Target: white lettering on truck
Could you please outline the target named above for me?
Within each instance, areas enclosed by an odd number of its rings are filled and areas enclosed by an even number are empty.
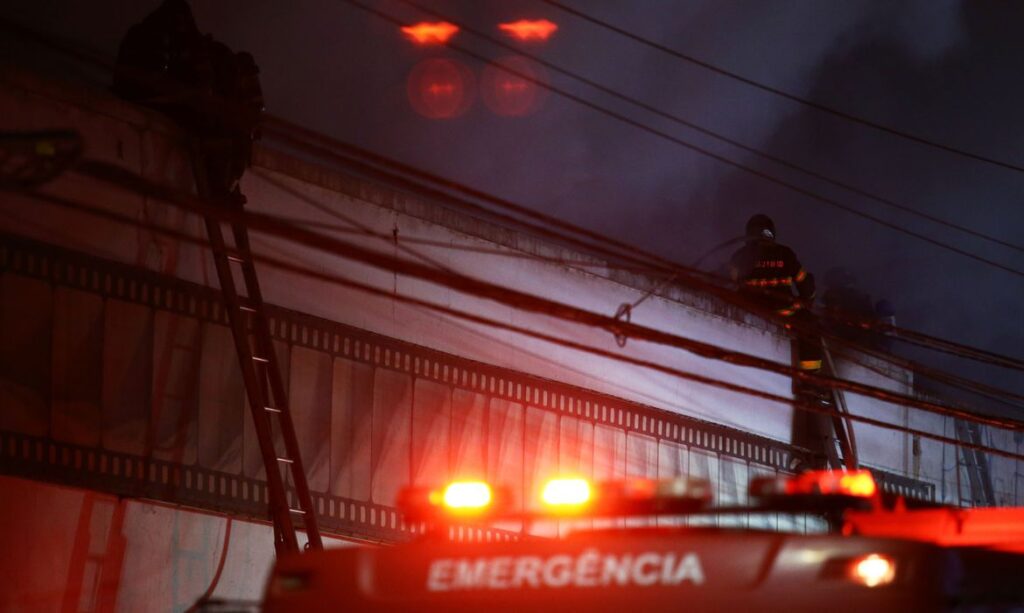
[[[426,589],[432,592],[475,589],[499,590],[525,588],[600,587],[612,585],[625,586],[677,585],[687,582],[697,585],[704,584],[705,577],[699,558],[695,553],[650,552],[617,555],[589,549],[576,556],[561,554],[545,558],[529,556],[482,558],[441,558],[432,561],[427,574]]]

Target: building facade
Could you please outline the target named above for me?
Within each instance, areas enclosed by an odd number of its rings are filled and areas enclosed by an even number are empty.
[[[150,560],[156,610],[183,608],[203,594],[256,598],[272,554],[262,465],[210,257],[194,244],[55,206],[26,194],[0,194],[0,471],[7,502],[0,544],[16,546],[27,532],[51,532],[48,553],[30,564],[51,565],[57,588],[28,587],[18,576],[39,576],[40,568],[8,572],[9,588],[29,601],[97,603],[138,611],[140,563]],[[322,280],[267,267],[259,269],[304,461],[321,524],[334,545],[352,541],[395,542],[412,534],[393,506],[400,487],[474,475],[512,488],[517,506],[529,505],[543,479],[571,472],[596,479],[690,475],[709,478],[722,501],[742,503],[750,476],[790,472],[808,453],[789,444],[792,408],[415,308],[394,297],[413,297],[683,370],[788,396],[789,378],[638,341],[619,349],[611,335],[349,261],[305,246],[254,233],[254,249],[299,266],[369,284],[392,295],[369,295]],[[242,184],[251,210],[298,219],[361,246],[609,314],[658,283],[658,279],[617,269],[594,257],[359,175],[263,147]],[[0,71],[2,129],[74,128],[83,136],[87,157],[113,163],[170,188],[192,191],[192,179],[182,135],[162,117],[97,91],[6,69]],[[671,286],[639,307],[634,322],[789,364],[789,339],[772,325],[681,288]],[[859,457],[891,490],[953,502],[972,500],[956,448],[886,429],[856,424]],[[75,201],[202,237],[202,223],[170,205],[70,173],[44,189]],[[955,438],[952,419],[851,395],[851,412]],[[912,374],[860,354],[838,364],[841,376],[902,393],[912,392]],[[992,456],[988,459],[998,502],[1018,505],[1018,465]],[[1010,451],[1020,446],[1007,431],[985,430],[988,443]],[[770,517],[732,520],[773,527],[792,519]],[[505,532],[478,532],[465,537],[505,538]]]

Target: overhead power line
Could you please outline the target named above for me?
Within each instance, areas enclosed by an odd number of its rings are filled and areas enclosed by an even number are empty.
[[[707,273],[680,265],[658,255],[627,243],[622,243],[527,207],[460,184],[451,179],[440,177],[328,136],[271,116],[267,132],[283,138],[285,143],[322,158],[328,159],[370,176],[429,198],[445,197],[443,202],[473,213],[493,215],[492,211],[472,202],[446,195],[434,188],[419,186],[400,175],[413,176],[418,181],[455,191],[539,222],[535,224],[522,221],[514,217],[497,215],[502,222],[520,226],[537,235],[570,244],[587,252],[598,253],[615,261],[624,259],[636,266],[610,263],[610,267],[645,271],[665,277],[674,276],[676,281],[698,291],[702,291],[770,320],[777,320],[774,315],[741,298],[733,291],[723,291],[722,280]],[[1024,370],[1024,360],[954,342],[890,324],[867,321],[860,317],[846,316],[839,319],[842,323],[889,336],[897,340],[959,357],[1014,370]],[[589,242],[552,231],[551,226],[593,239]],[[366,157],[371,165],[358,159]]]
[[[645,261],[661,263],[655,269],[678,275],[679,282],[711,293],[720,298],[729,296],[715,292],[713,287],[682,275],[684,268],[664,258],[627,244],[616,241],[523,206],[427,173],[419,171],[418,177],[509,210],[580,235],[591,237],[642,257]],[[915,345],[956,356],[1015,370],[1024,370],[1024,360],[980,349],[893,325],[860,321],[854,318],[849,322]],[[0,19],[0,26],[19,35],[90,65],[108,70],[113,70],[113,63],[76,45],[49,35],[44,35],[9,21]],[[371,156],[374,162],[396,166],[395,162],[275,117],[267,115],[268,123],[279,122],[283,133],[297,132],[292,135],[293,143],[300,143],[307,148],[311,145],[306,139],[319,139],[315,151],[320,153],[344,146],[347,152],[360,156]],[[571,239],[572,243],[588,251],[595,250],[617,259],[625,257],[628,261],[639,262],[635,257],[600,249],[599,245]],[[542,225],[535,224],[527,227],[542,236],[552,236],[559,240],[568,240],[564,236],[553,233]],[[151,76],[139,74],[138,77],[151,86],[167,89],[166,82],[154,80]],[[744,305],[737,305],[771,319],[770,315]],[[222,105],[214,105],[211,112],[224,112]],[[336,158],[352,164],[351,158],[335,155]],[[476,205],[471,205],[472,210],[491,212]],[[401,172],[416,172],[410,167],[404,167]],[[505,218],[513,223],[519,223],[514,218]],[[362,171],[369,167],[362,165]]]
[[[560,302],[460,274],[377,252],[325,235],[282,222],[272,216],[211,206],[193,196],[157,185],[122,168],[103,162],[84,160],[76,168],[77,173],[141,194],[168,202],[191,212],[225,222],[243,223],[254,231],[296,242],[305,246],[372,267],[398,273],[523,310],[614,333],[622,333],[650,343],[681,349],[704,358],[765,371],[811,383],[822,387],[846,391],[885,402],[919,409],[942,415],[1015,431],[1024,431],[1024,421],[985,415],[850,380],[810,373],[764,358],[614,318]]]
[[[649,39],[556,0],[540,0],[543,2],[590,23],[676,58],[701,67],[720,75],[827,114],[858,124],[913,142],[963,157],[1017,172],[1024,172],[1024,167],[932,140],[870,120],[860,116],[825,105],[741,75],[711,63]]]
[[[635,128],[719,162],[724,165],[740,170],[768,182],[785,188],[793,192],[844,211],[919,240],[1020,277],[1024,278],[1024,271],[1012,267],[930,237],[868,213],[775,176],[665,132],[575,94],[508,66],[494,64],[498,69],[543,88],[564,98]],[[340,0],[396,26],[402,26],[402,21],[359,0]],[[486,64],[491,63],[486,57],[460,45],[448,42],[447,47]]]
[[[562,75],[657,116],[695,131],[777,164],[785,168],[799,172],[815,179],[898,210],[960,232],[1024,253],[1024,247],[909,206],[808,168],[715,131],[674,113],[669,112],[551,62],[491,35],[451,16],[411,0],[398,1],[431,16],[447,21],[472,34],[497,46],[527,58],[555,73]]]
[[[508,208],[526,216],[532,216],[538,219],[546,220],[556,222],[552,225],[559,225],[577,233],[593,237],[597,239],[602,239],[602,236],[576,227],[561,221],[553,218],[549,219],[545,216],[524,207],[495,198],[485,193],[470,189],[447,180],[441,180],[443,185],[483,199],[492,201],[503,208]],[[929,375],[938,378],[948,384],[978,393],[1001,402],[1007,402],[1002,398],[1015,398],[1015,395],[1004,391],[984,386],[968,380],[962,380],[946,373],[940,373],[930,372]],[[989,361],[998,365],[1008,367],[1013,367],[1004,356],[994,356],[996,361],[992,362],[993,357],[981,355],[985,352],[971,348],[967,348],[976,354],[966,356],[983,361]],[[938,349],[961,357],[965,357],[963,352],[958,352],[955,347],[936,347],[923,342],[919,339],[909,340],[900,335],[901,340],[907,340],[934,349]],[[674,266],[672,263],[652,254],[648,254],[627,244],[619,243],[614,243],[618,246],[625,249],[645,256],[655,260],[666,262],[667,265]],[[425,256],[418,252],[405,246],[400,247],[419,259],[426,261],[430,264],[437,266],[437,262],[431,260]],[[440,179],[419,171],[417,178],[422,179],[427,178],[436,182]],[[323,140],[327,140],[323,135],[309,131],[304,136],[318,136]],[[102,60],[89,57],[86,61],[105,65]],[[387,162],[387,159],[377,156],[373,159],[375,163]],[[401,169],[405,172],[412,172],[415,174],[419,169],[408,167]],[[609,267],[617,267],[628,269],[626,266],[609,263]],[[356,150],[357,154],[367,155],[368,152]],[[636,270],[651,270],[653,269],[641,267]],[[672,278],[679,278],[679,274],[677,271]],[[389,239],[389,237],[378,235],[378,238]],[[360,232],[367,233],[366,228],[361,228]],[[746,305],[739,305],[745,308],[750,308]],[[68,49],[61,49],[61,51],[68,52]],[[870,368],[870,365],[862,364],[863,365]],[[287,126],[284,131],[288,131]],[[704,286],[705,291],[708,286]],[[391,165],[395,164],[392,160]],[[693,285],[692,279],[690,285]],[[843,339],[834,339],[841,341]],[[271,120],[276,119],[271,117]]]
[[[666,366],[660,363],[632,357],[591,346],[435,303],[385,290],[338,275],[302,266],[298,264],[270,256],[253,253],[253,259],[261,264],[285,271],[425,309],[473,323],[512,332],[582,352],[664,373],[679,378],[793,407],[794,409],[842,418],[872,426],[904,433],[966,449],[971,449],[1014,460],[1024,460],[1024,455],[987,445],[969,442],[865,416],[840,412],[833,408],[824,407],[761,390]],[[161,233],[190,244],[208,248],[208,241],[178,230],[168,228],[121,213],[83,204],[64,197],[45,193],[33,193],[34,198],[119,223]],[[225,219],[236,219],[241,216],[231,213]],[[193,214],[203,214],[186,207]]]
[[[910,371],[923,373],[950,386],[968,391],[1016,408],[1024,408],[1018,401],[1024,400],[1024,396],[990,386],[919,364],[909,360],[866,347],[830,333],[826,330],[820,330],[822,334],[837,345],[833,350],[836,354],[890,379],[901,380],[887,369],[878,367],[865,358],[865,354],[874,358],[895,364]],[[275,215],[276,219],[296,224],[304,227],[348,234],[354,232],[386,240],[389,244],[401,240],[415,244],[438,246],[445,248],[454,247],[447,242],[415,239],[399,239],[396,235],[369,230],[364,225],[361,230],[348,226],[340,228],[336,225]],[[348,223],[352,221],[350,217],[300,191],[291,188],[265,172],[256,170],[255,174],[319,211]],[[574,266],[576,262],[559,258],[549,258],[533,254],[517,254],[540,262]],[[638,300],[633,306],[654,294],[669,282],[678,278],[678,274],[673,274]],[[734,292],[728,293],[723,292],[720,297],[728,299],[739,296]],[[504,255],[508,251],[479,250],[483,252]],[[738,306],[746,307],[745,301],[733,300]],[[817,335],[819,330],[808,330],[802,332]],[[847,325],[859,326],[859,322],[848,322]],[[419,253],[408,251],[415,256],[420,257]]]

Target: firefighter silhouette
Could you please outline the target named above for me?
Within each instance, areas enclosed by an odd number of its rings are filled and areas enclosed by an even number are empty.
[[[729,265],[730,277],[740,285],[740,292],[758,306],[777,315],[795,335],[793,365],[803,372],[818,373],[822,368],[823,351],[820,337],[815,331],[815,321],[811,311],[816,292],[814,276],[803,267],[792,249],[777,242],[775,225],[767,215],[758,214],[751,217],[746,224],[745,244],[731,256]],[[832,443],[832,427],[830,419],[822,414],[798,410],[793,413],[793,443],[820,454],[824,448]],[[832,405],[831,390],[794,379],[794,393],[802,401],[823,405]]]
[[[160,110],[176,121],[193,138],[194,164],[199,166],[210,196],[218,200],[240,204],[244,202],[237,184],[251,162],[252,144],[259,136],[258,126],[263,108],[263,98],[257,65],[250,53],[236,52],[210,36],[200,33],[189,5],[185,0],[165,0],[154,11],[128,31],[120,44],[114,78],[113,89],[119,96]]]

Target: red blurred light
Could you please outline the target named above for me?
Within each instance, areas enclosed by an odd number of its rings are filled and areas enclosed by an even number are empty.
[[[658,494],[658,488],[659,482],[653,479],[639,478],[626,481],[623,488],[623,492],[627,498],[635,500],[646,500],[655,498]]]
[[[526,20],[525,19],[512,22],[498,24],[499,29],[508,35],[522,41],[546,41],[552,34],[558,30],[558,25],[546,19],[536,20]]]
[[[405,26],[401,28],[402,33],[408,38],[417,44],[426,45],[431,45],[444,44],[458,32],[459,28],[453,24],[446,22],[436,22],[434,23],[422,22],[409,26]]]
[[[590,485],[585,479],[577,478],[561,478],[548,481],[544,486],[541,497],[545,504],[555,509],[578,508],[590,501],[592,494]]]
[[[500,116],[523,116],[531,113],[538,108],[543,98],[544,89],[538,84],[546,81],[539,67],[520,56],[508,56],[497,60],[484,68],[481,77],[481,95],[486,106]]]
[[[474,89],[473,73],[460,63],[445,59],[428,59],[416,65],[411,72],[407,80],[407,93],[412,107],[419,115],[432,119],[449,119],[462,115],[472,106]]]
[[[869,554],[854,561],[850,568],[850,578],[855,581],[867,587],[876,587],[886,585],[892,582],[895,577],[895,564],[891,558],[878,554]]]
[[[871,497],[875,495],[877,487],[871,473],[867,471],[855,471],[844,474],[840,479],[839,488],[841,492],[854,496]]]
[[[479,512],[488,508],[492,502],[493,496],[491,488],[487,483],[479,481],[458,481],[450,484],[446,487],[441,495],[442,504],[450,510],[456,512]]]
[[[869,498],[874,496],[878,490],[870,470],[860,470],[848,472],[825,470],[823,471],[809,471],[788,480],[786,484],[786,494],[810,494],[817,493],[829,495],[842,495]]]

